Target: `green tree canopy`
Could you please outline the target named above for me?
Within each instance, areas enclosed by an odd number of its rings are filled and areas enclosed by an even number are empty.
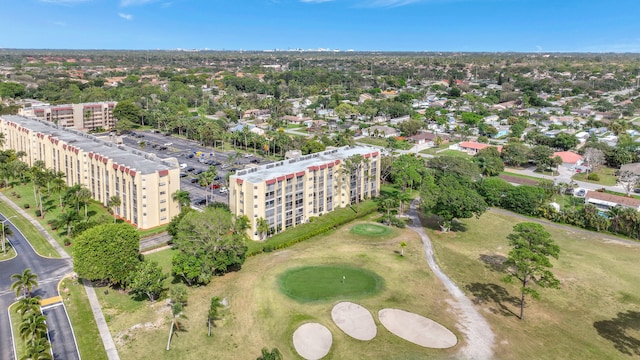
[[[533,223],[521,223],[514,226],[512,233],[507,236],[509,244],[512,248],[508,255],[505,265],[509,274],[504,280],[511,283],[514,280],[518,280],[520,285],[521,298],[520,305],[520,319],[524,319],[525,295],[530,295],[535,299],[539,299],[539,294],[537,290],[530,285],[536,285],[542,288],[559,288],[560,283],[549,269],[553,267],[549,257],[557,259],[561,250],[541,224]]]
[[[244,262],[247,249],[244,238],[241,234],[233,233],[234,225],[233,216],[224,209],[207,207],[203,212],[187,212],[177,226],[176,234],[173,239],[174,247],[178,252],[173,259],[172,273],[190,285],[201,283],[208,283],[213,275],[222,274],[232,269],[240,267]]]
[[[73,247],[74,265],[74,271],[81,277],[91,280],[102,280],[118,285],[126,285],[132,274],[138,267],[140,262],[139,251],[139,233],[129,224],[122,223],[120,224],[106,224],[97,226],[85,231],[77,237]]]
[[[487,210],[487,205],[483,198],[467,182],[452,174],[447,174],[438,178],[436,182],[426,182],[422,189],[421,196],[424,209],[429,214],[437,215],[443,219],[441,226],[443,232],[449,231],[452,220],[458,219],[469,218],[474,216],[478,217]]]
[[[164,289],[164,285],[163,283],[167,276],[162,272],[162,268],[157,262],[144,260],[141,264],[140,262],[138,269],[133,273],[129,288],[132,295],[139,298],[146,297],[153,302],[158,298]]]

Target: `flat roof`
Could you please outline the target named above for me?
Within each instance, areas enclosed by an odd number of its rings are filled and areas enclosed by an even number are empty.
[[[320,166],[336,160],[343,160],[353,155],[357,154],[362,155],[374,153],[379,153],[378,149],[372,147],[358,146],[348,147],[344,147],[303,156],[297,159],[291,159],[263,165],[251,169],[247,169],[236,172],[231,178],[244,180],[250,183],[258,183],[278,177],[283,176],[302,171],[306,171],[309,166]]]
[[[178,162],[173,163],[157,157],[153,154],[146,153],[124,145],[119,145],[99,139],[93,135],[87,134],[77,130],[61,128],[51,122],[15,115],[4,115],[0,117],[4,121],[12,122],[36,132],[49,135],[67,144],[78,148],[87,153],[91,152],[106,157],[119,165],[123,165],[142,174],[150,174],[162,170],[166,170],[178,168]]]

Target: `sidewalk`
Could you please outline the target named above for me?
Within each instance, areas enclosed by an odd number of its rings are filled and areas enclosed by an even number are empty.
[[[37,230],[43,235],[56,251],[60,254],[61,258],[66,259],[70,259],[70,256],[44,228],[41,224],[30,215],[8,198],[4,194],[0,192],[0,200],[6,203],[15,210],[23,217],[36,227]],[[39,254],[42,256],[44,254]]]
[[[118,360],[120,359],[114,342],[107,325],[106,320],[101,309],[99,302],[92,284],[89,280],[82,279],[82,282],[85,288],[98,329],[109,360]]]

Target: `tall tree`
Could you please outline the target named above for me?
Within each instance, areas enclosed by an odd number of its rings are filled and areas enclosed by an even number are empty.
[[[190,194],[188,191],[178,189],[175,193],[172,194],[172,200],[177,202],[179,204],[180,212],[182,212],[183,208],[185,208],[189,207],[191,203]]]
[[[17,297],[21,292],[24,297],[30,297],[31,290],[36,287],[38,283],[38,276],[32,272],[31,268],[25,268],[22,273],[16,273],[10,276],[13,281],[11,286],[11,290],[15,292]]]
[[[115,195],[114,195],[109,198],[108,202],[108,206],[112,209],[113,215],[113,219],[115,225],[116,222],[116,216],[118,207],[121,205],[121,200],[119,196]]]
[[[465,218],[478,217],[487,210],[487,205],[483,198],[477,193],[467,181],[459,178],[452,174],[448,174],[438,178],[436,182],[430,181],[424,183],[421,194],[422,203],[424,208],[427,213],[439,216],[442,220],[440,227],[443,232],[448,232],[454,220]]]
[[[130,292],[133,295],[139,297],[145,296],[152,302],[156,300],[164,290],[164,281],[167,277],[162,271],[161,267],[157,262],[145,260],[141,263],[136,271],[132,276],[132,280],[129,286]]]
[[[363,169],[366,163],[368,165],[368,160],[358,153],[349,157],[345,160],[341,169],[343,174],[347,177],[349,191],[351,195],[350,197],[351,201],[355,201],[356,205],[356,213],[358,213],[361,194],[361,187]]]
[[[529,295],[535,299],[539,299],[539,294],[537,290],[530,285],[536,285],[542,288],[559,288],[560,283],[549,269],[553,267],[549,257],[557,259],[561,250],[541,224],[533,223],[521,223],[514,226],[514,231],[507,236],[509,244],[512,248],[507,257],[505,264],[508,274],[504,279],[505,282],[511,283],[514,279],[518,281],[520,285],[520,320],[524,319],[525,296]]]
[[[139,234],[135,228],[125,223],[117,224],[104,224],[86,230],[77,237],[73,247],[74,270],[79,276],[91,280],[103,280],[118,285],[124,285],[131,279],[131,275],[137,268],[140,262],[139,253]]]
[[[261,217],[256,220],[256,229],[260,235],[260,239],[263,240],[265,235],[266,235],[269,230],[269,224],[267,220]]]

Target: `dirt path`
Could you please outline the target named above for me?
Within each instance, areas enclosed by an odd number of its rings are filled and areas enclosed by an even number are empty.
[[[418,198],[412,203],[408,215],[414,221],[408,226],[420,235],[428,264],[434,273],[442,282],[447,290],[454,299],[450,304],[457,313],[459,320],[457,327],[466,336],[466,344],[460,350],[460,357],[466,359],[482,360],[486,359],[488,360],[493,358],[494,333],[486,320],[476,309],[471,301],[465,294],[439,267],[435,260],[434,254],[431,242],[424,230],[418,216],[417,209],[420,199]]]

